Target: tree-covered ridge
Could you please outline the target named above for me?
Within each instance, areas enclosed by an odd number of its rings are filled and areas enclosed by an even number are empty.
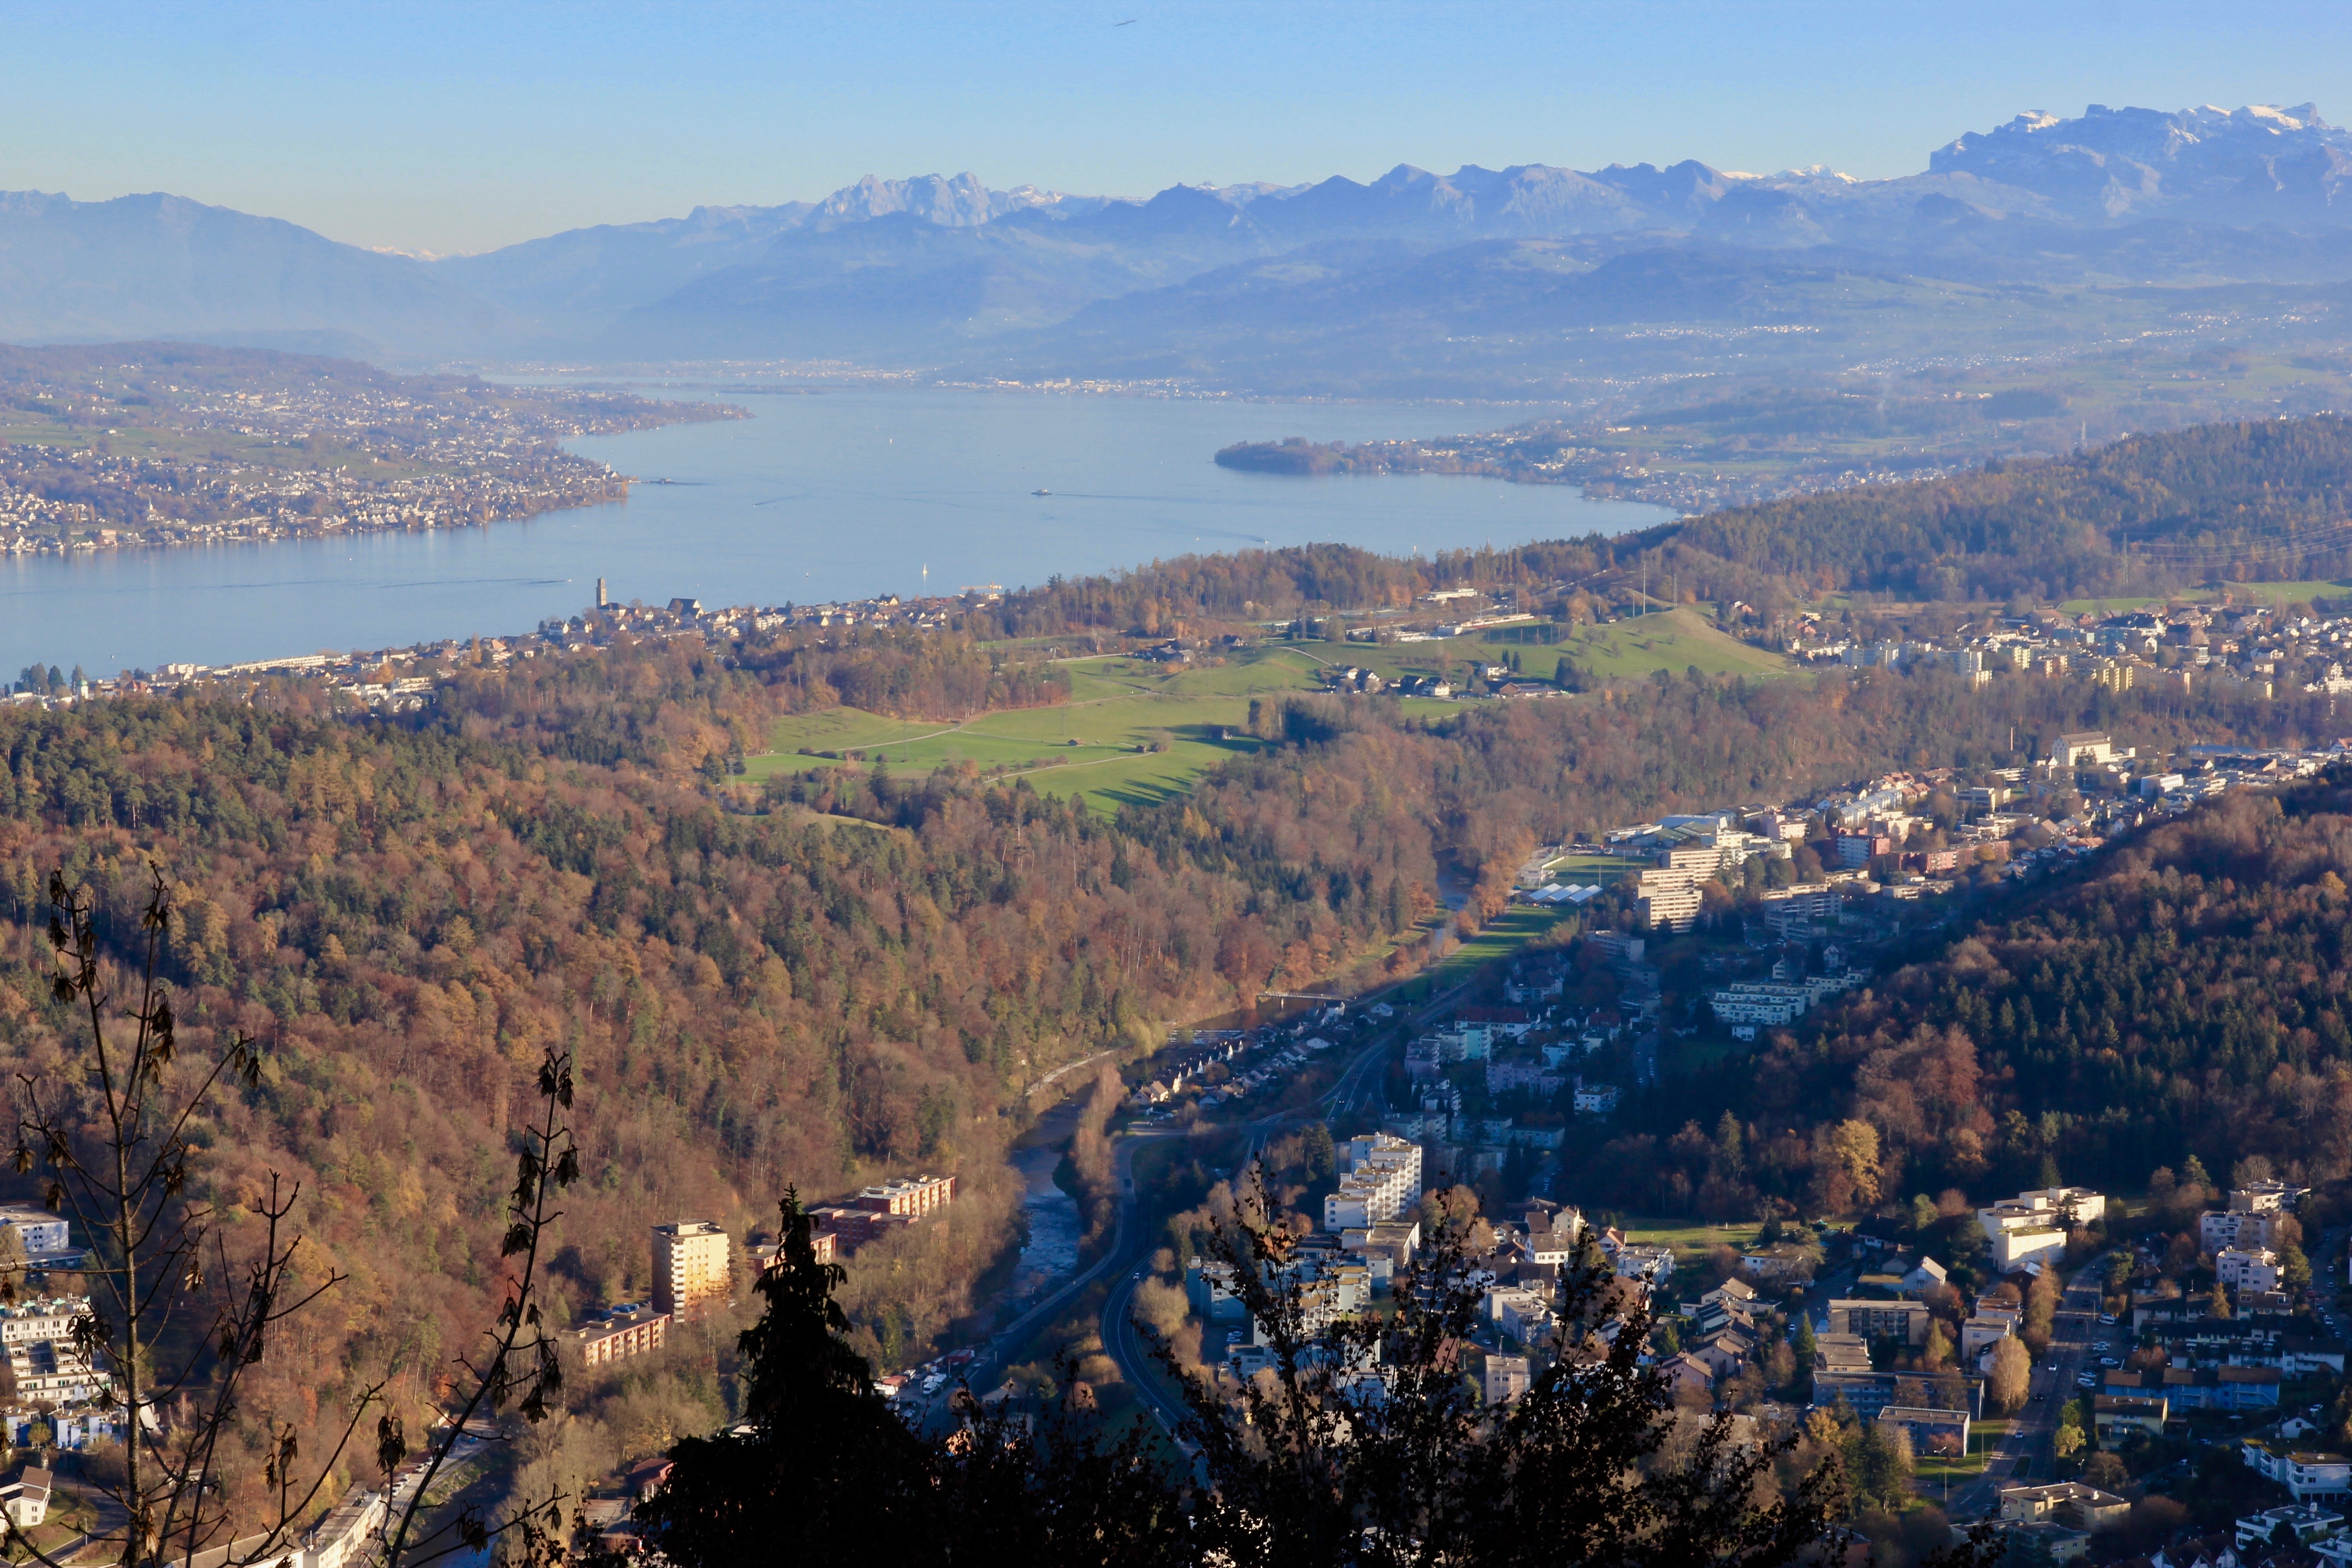
[[[777,717],[845,705],[896,717],[960,719],[990,710],[1048,705],[1067,700],[1068,676],[1043,658],[978,647],[968,634],[853,627],[838,631],[791,631],[725,651],[698,639],[661,642],[624,639],[590,653],[457,668],[438,692],[426,723],[449,733],[511,741],[549,755],[595,764],[627,762],[677,779],[721,776],[745,755],[766,750],[769,728]]]
[[[1887,1163],[1912,1167],[1905,1185],[1930,1190],[1945,1184],[2033,1177],[2044,1154],[2071,1180],[2131,1184],[2193,1155],[2216,1171],[2259,1153],[2295,1181],[2337,1180],[2352,1170],[2352,1044],[2343,997],[2352,977],[2347,878],[2352,876],[2352,791],[2340,780],[2279,796],[2234,795],[2124,845],[2084,879],[2030,895],[1932,961],[1901,972],[1874,995],[1846,1006],[1812,1044],[1780,1044],[1758,1068],[1757,1114],[1779,1118],[1837,1088],[1879,1132]]]
[[[1022,589],[968,613],[965,623],[982,636],[1045,637],[1094,626],[1171,636],[1182,623],[1250,621],[1292,615],[1301,610],[1403,607],[1432,590],[1458,586],[1536,586],[1591,574],[1633,558],[1640,542],[1612,541],[1596,534],[1580,540],[1534,542],[1514,548],[1445,551],[1430,556],[1388,557],[1351,545],[1326,543],[1173,558],[1127,572],[1076,579],[1053,579],[1041,587]]]
[[[2286,579],[2337,575],[2352,568],[2352,420],[2326,417],[2208,425],[2167,434],[2130,437],[2096,450],[2043,462],[2002,462],[1947,479],[1859,488],[1721,511],[1655,534],[1692,556],[1695,572],[1713,562],[1727,588],[1743,577],[1780,580],[1800,594],[1864,588],[1921,600],[2157,592],[2220,576]]]
[[[1433,589],[1530,590],[1587,581],[1653,556],[1653,590],[1661,566],[1698,599],[1757,604],[1859,589],[1917,601],[2149,594],[2210,581],[2318,578],[2352,572],[2352,420],[2325,416],[2210,425],[2127,438],[2088,452],[2048,460],[2004,459],[1949,478],[1832,490],[1719,511],[1631,533],[1395,559],[1334,543],[1176,558],[1123,573],[1047,583],[967,610],[963,624],[980,637],[1048,637],[1092,627],[1166,636],[1191,625],[1262,620],[1307,611],[1402,608]]]

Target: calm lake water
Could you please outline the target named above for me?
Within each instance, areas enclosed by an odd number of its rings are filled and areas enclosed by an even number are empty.
[[[591,604],[600,574],[615,599],[766,605],[1027,583],[1129,567],[1188,552],[1335,541],[1392,552],[1630,531],[1670,516],[1654,506],[1588,500],[1573,489],[1449,477],[1293,479],[1232,473],[1210,461],[1217,447],[1243,439],[1367,440],[1496,428],[1538,416],[1537,408],[1414,404],[1269,404],[850,386],[814,394],[724,394],[753,418],[582,439],[573,447],[644,480],[625,502],[453,532],[365,534],[338,541],[0,560],[0,678],[35,660],[100,675],[170,662],[227,663],[329,649],[375,648],[458,636],[515,634]]]

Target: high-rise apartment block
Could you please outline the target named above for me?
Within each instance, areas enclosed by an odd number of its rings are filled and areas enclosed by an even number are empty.
[[[653,1308],[681,1323],[697,1320],[707,1313],[714,1302],[725,1302],[730,1291],[730,1239],[722,1227],[709,1221],[681,1221],[652,1226]]]
[[[1379,1226],[1393,1220],[1412,1207],[1422,1195],[1422,1151],[1419,1144],[1385,1133],[1349,1141],[1341,1147],[1342,1171],[1339,1190],[1325,1199],[1324,1228],[1330,1232]]]

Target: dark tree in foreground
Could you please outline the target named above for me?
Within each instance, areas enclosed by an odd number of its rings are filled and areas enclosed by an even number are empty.
[[[1033,1419],[961,1394],[945,1436],[918,1435],[875,1390],[833,1296],[844,1272],[815,1258],[807,1216],[786,1196],[780,1263],[758,1283],[766,1311],[742,1340],[750,1380],[745,1426],[676,1447],[670,1482],[638,1512],[652,1546],[684,1568],[769,1563],[1261,1564],[1295,1568],[1486,1563],[1720,1564],[1754,1568],[1840,1558],[1844,1484],[1833,1458],[1783,1488],[1774,1469],[1796,1440],[1745,1439],[1730,1417],[1678,1417],[1663,1378],[1639,1363],[1647,1314],[1593,1266],[1569,1281],[1564,1353],[1506,1414],[1480,1409],[1458,1363],[1480,1297],[1457,1237],[1446,1237],[1400,1289],[1395,1314],[1321,1321],[1287,1265],[1292,1239],[1253,1202],[1212,1241],[1273,1352],[1273,1366],[1239,1387],[1192,1379],[1182,1458],[1156,1456],[1139,1426],[1112,1444],[1091,1412],[1063,1405]]]
[[[1679,1419],[1665,1380],[1640,1359],[1651,1326],[1645,1307],[1592,1256],[1565,1277],[1559,1355],[1504,1413],[1482,1409],[1458,1359],[1478,1314],[1481,1292],[1455,1224],[1398,1280],[1395,1314],[1318,1321],[1313,1287],[1290,1268],[1295,1243],[1248,1193],[1206,1249],[1224,1268],[1270,1352],[1270,1366],[1241,1384],[1186,1379],[1193,1413],[1186,1436],[1200,1447],[1208,1485],[1192,1505],[1201,1544],[1235,1563],[1398,1564],[1448,1563],[1733,1564],[1755,1568],[1805,1560],[1826,1543],[1844,1500],[1844,1481],[1833,1460],[1818,1466],[1782,1493],[1773,1473],[1795,1438],[1744,1437],[1730,1415]]]
[[[173,1012],[157,970],[173,912],[160,872],[139,914],[139,938],[121,958],[102,941],[98,900],[58,872],[50,877],[52,997],[86,1026],[52,1072],[20,1079],[16,1172],[41,1171],[47,1206],[70,1216],[88,1246],[90,1301],[73,1324],[72,1355],[110,1376],[102,1396],[124,1433],[121,1479],[103,1487],[116,1519],[97,1532],[125,1567],[191,1558],[242,1531],[242,1556],[260,1559],[279,1552],[326,1495],[325,1488],[377,1389],[363,1392],[325,1457],[300,1457],[293,1428],[243,1407],[248,1374],[289,1319],[343,1280],[333,1270],[313,1269],[291,1221],[297,1191],[272,1173],[266,1191],[236,1194],[252,1221],[255,1247],[235,1253],[216,1205],[190,1195],[194,1125],[219,1114],[222,1100],[258,1070],[257,1047],[240,1034],[215,1051],[181,1051]],[[260,1487],[234,1473],[244,1444],[227,1440],[256,1420],[263,1428]],[[0,1300],[14,1300],[27,1260],[19,1247],[0,1262]],[[0,1520],[7,1547],[48,1561],[15,1523]],[[243,1481],[242,1514],[228,1500]]]
[[[303,1311],[344,1279],[315,1263],[295,1225],[298,1190],[273,1173],[258,1191],[216,1190],[195,1131],[258,1079],[258,1047],[240,1033],[213,1050],[185,1047],[158,964],[175,918],[162,873],[151,868],[152,890],[137,911],[137,940],[107,930],[110,913],[90,888],[51,876],[52,997],[83,1027],[54,1069],[19,1080],[20,1131],[12,1163],[19,1175],[41,1170],[47,1206],[69,1215],[88,1244],[90,1303],[73,1323],[72,1354],[109,1375],[103,1395],[124,1433],[120,1478],[102,1486],[112,1518],[96,1532],[126,1568],[190,1561],[217,1550],[239,1562],[274,1562],[336,1499],[331,1488],[369,1411],[379,1411],[374,1455],[389,1475],[410,1457],[404,1425],[380,1381],[362,1388],[329,1428],[327,1451],[303,1455],[297,1426],[249,1404],[252,1375]],[[538,1075],[542,1113],[523,1130],[501,1258],[506,1298],[483,1347],[459,1360],[452,1402],[420,1412],[433,1432],[371,1560],[412,1568],[499,1542],[523,1559],[549,1556],[562,1499],[521,1499],[494,1521],[474,1507],[440,1508],[435,1489],[464,1434],[472,1443],[499,1440],[498,1417],[510,1400],[526,1420],[543,1420],[562,1384],[554,1339],[541,1321],[540,1259],[556,1194],[579,1175],[567,1119],[574,1090],[570,1056],[549,1052]],[[14,1300],[30,1263],[20,1247],[0,1251],[0,1300]],[[0,1518],[0,1545],[49,1563],[26,1531]],[[242,1208],[241,1228],[220,1212]]]
[[[1175,1563],[1182,1528],[1173,1485],[1148,1459],[1139,1434],[1118,1445],[1106,1442],[1085,1413],[1065,1407],[1039,1425],[961,1394],[958,1429],[940,1441],[917,1436],[874,1388],[869,1367],[843,1339],[849,1324],[834,1297],[845,1270],[815,1258],[809,1219],[790,1192],[782,1203],[781,1258],[756,1284],[766,1310],[740,1341],[749,1373],[743,1426],[677,1445],[670,1480],[639,1512],[659,1551],[686,1568],[760,1563],[1021,1563],[1035,1568],[1069,1564]]]

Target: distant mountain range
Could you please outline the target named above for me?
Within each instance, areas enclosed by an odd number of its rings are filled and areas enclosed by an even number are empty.
[[[2313,105],[2162,111],[2094,106],[2075,120],[2033,113],[1938,148],[1918,175],[1864,182],[1821,169],[1750,176],[1689,162],[1585,171],[1536,164],[1439,174],[1402,165],[1368,184],[1337,177],[1304,186],[1174,186],[1143,201],[987,187],[972,175],[861,182],[814,204],[698,208],[679,219],[577,229],[479,255],[425,261],[337,244],[297,226],[158,195],[86,204],[39,193],[0,195],[0,341],[37,342],[163,336],[398,358],[545,355],[610,360],[830,358],[1003,374],[1165,375],[1301,388],[1463,387],[1574,373],[1595,351],[1561,347],[1574,334],[1613,333],[1611,365],[1663,363],[1623,331],[1641,323],[1819,330],[1849,343],[1885,326],[1866,310],[1903,304],[1991,313],[1954,289],[2329,285],[2352,278],[2352,134],[2324,123]]]

